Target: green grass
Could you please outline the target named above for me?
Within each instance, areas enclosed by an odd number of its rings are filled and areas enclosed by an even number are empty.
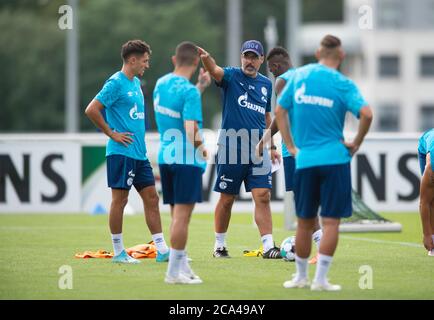
[[[226,260],[211,258],[214,240],[213,219],[212,214],[195,214],[191,221],[188,247],[193,269],[200,275],[205,283],[195,286],[168,285],[163,282],[167,264],[156,263],[154,259],[144,259],[140,265],[117,265],[106,259],[74,259],[75,252],[101,249],[112,250],[108,229],[107,216],[69,215],[0,215],[0,299],[212,299],[399,299],[434,299],[434,257],[429,257],[421,245],[421,230],[419,216],[414,213],[400,214],[383,214],[386,218],[402,223],[404,232],[393,233],[342,234],[329,276],[332,282],[342,284],[343,290],[337,293],[315,293],[305,289],[291,290],[282,288],[282,283],[290,278],[295,271],[295,264],[278,260],[265,260],[261,258],[243,257],[243,249],[257,249],[259,245],[259,236],[250,214],[234,214],[231,221],[228,237],[229,250],[233,258]],[[142,216],[126,216],[124,222],[124,242],[127,247],[149,241],[150,237]],[[73,290],[60,290],[57,284],[61,275],[57,272],[62,265],[70,265],[73,271]],[[367,264],[373,268],[373,290],[363,290],[359,288],[359,267]],[[274,213],[274,238],[278,243],[293,232],[283,230],[283,215]],[[167,241],[170,217],[163,213],[162,218]],[[314,273],[314,267],[310,267],[310,278]],[[372,239],[382,241],[373,243]]]

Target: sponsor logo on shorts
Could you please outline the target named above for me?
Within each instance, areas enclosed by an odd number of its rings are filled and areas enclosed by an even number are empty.
[[[127,180],[127,185],[130,186],[134,183],[133,182],[135,175],[133,172],[133,170],[130,170],[128,173],[129,178]]]
[[[233,182],[233,179],[226,178],[225,175],[222,175],[220,178],[220,180],[228,182]]]

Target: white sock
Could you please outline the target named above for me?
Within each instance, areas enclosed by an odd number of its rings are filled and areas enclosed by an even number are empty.
[[[273,237],[272,234],[267,234],[263,236],[262,235],[261,239],[263,246],[263,251],[264,253],[268,251],[269,250],[274,247]]]
[[[312,238],[316,245],[317,249],[317,251],[319,251],[320,243],[321,239],[323,234],[322,229],[318,229],[320,230],[315,231],[312,236]]]
[[[116,256],[120,254],[124,249],[124,247],[122,233],[118,233],[120,234],[111,234],[112,242],[114,250],[114,256]]]
[[[308,277],[308,258],[300,258],[296,253],[295,258],[297,275],[297,279],[304,279]]]
[[[165,241],[163,233],[152,234],[152,238],[158,251],[162,254],[168,253],[169,249]]]
[[[178,276],[181,269],[181,266],[185,257],[185,250],[177,250],[172,248],[170,249],[168,267],[167,271],[167,275],[173,278],[179,277]]]
[[[185,273],[189,274],[191,273],[191,269],[188,260],[188,256],[186,250],[182,260],[180,270]]]
[[[314,281],[315,283],[324,284],[328,282],[327,279],[327,274],[331,264],[333,258],[334,257],[321,254],[319,254],[319,258],[318,258],[316,271]]]
[[[226,247],[226,240],[225,242],[226,237],[226,233],[215,233],[215,243],[214,250],[218,249],[216,248],[221,248]]]

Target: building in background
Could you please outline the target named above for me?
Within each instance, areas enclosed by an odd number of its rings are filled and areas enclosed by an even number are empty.
[[[305,61],[309,61],[316,49],[322,37],[326,34],[333,34],[341,38],[347,54],[347,58],[341,70],[355,81],[374,110],[375,114],[372,131],[393,132],[419,132],[434,127],[434,0],[417,0],[413,1],[399,0],[344,0],[344,21],[340,23],[325,23],[303,24],[300,29],[300,38],[299,48]],[[359,23],[365,19],[372,12],[373,23],[372,28],[361,28]],[[356,129],[357,122],[349,118],[348,125],[350,129]]]

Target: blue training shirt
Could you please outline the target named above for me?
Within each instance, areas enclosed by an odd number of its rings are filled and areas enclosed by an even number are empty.
[[[350,152],[343,144],[343,131],[346,112],[349,111],[359,118],[361,107],[368,106],[355,84],[349,79],[336,70],[316,62],[296,69],[294,75],[287,84],[278,101],[279,105],[288,110],[294,142],[299,149],[296,158],[296,168],[301,169],[316,166],[342,164],[350,162],[351,158]]]
[[[195,86],[186,78],[170,73],[158,79],[153,93],[155,117],[160,137],[160,146],[158,160],[158,164],[180,164],[193,165],[202,168],[204,171],[206,167],[206,162],[199,154],[195,155],[195,150],[193,145],[187,137],[184,125],[184,120],[192,120],[197,121],[199,129],[202,129],[202,113],[201,98],[199,89]]]
[[[145,107],[144,96],[140,84],[140,80],[135,76],[131,81],[123,72],[118,71],[109,78],[105,83],[101,91],[94,98],[104,105],[106,113],[106,120],[109,126],[113,131],[120,132],[128,132],[133,133],[132,138],[133,142],[126,147],[122,144],[110,139],[107,144],[106,151],[106,156],[113,155],[123,155],[138,160],[147,160],[145,140]]]
[[[287,84],[294,74],[295,68],[290,68],[284,73],[277,77],[283,79]],[[282,148],[282,157],[287,157],[292,156],[287,149],[286,145],[282,138],[282,144],[281,142]],[[283,92],[283,88],[281,92],[282,94]]]
[[[434,155],[433,157],[434,149],[434,128],[433,128],[424,132],[422,136],[420,137],[418,145],[418,152],[425,155],[429,153],[431,154],[431,166],[434,171]]]
[[[225,146],[233,147],[234,145],[228,137],[230,131],[235,130],[241,138],[241,141],[246,141],[254,149],[262,136],[266,126],[265,117],[265,113],[271,111],[271,102],[272,86],[271,81],[260,73],[254,78],[245,75],[239,67],[224,67],[224,76],[221,82],[216,84],[222,88],[223,101],[222,120],[222,130],[219,137],[219,144]],[[241,149],[241,144],[240,139],[237,139],[236,149]]]

